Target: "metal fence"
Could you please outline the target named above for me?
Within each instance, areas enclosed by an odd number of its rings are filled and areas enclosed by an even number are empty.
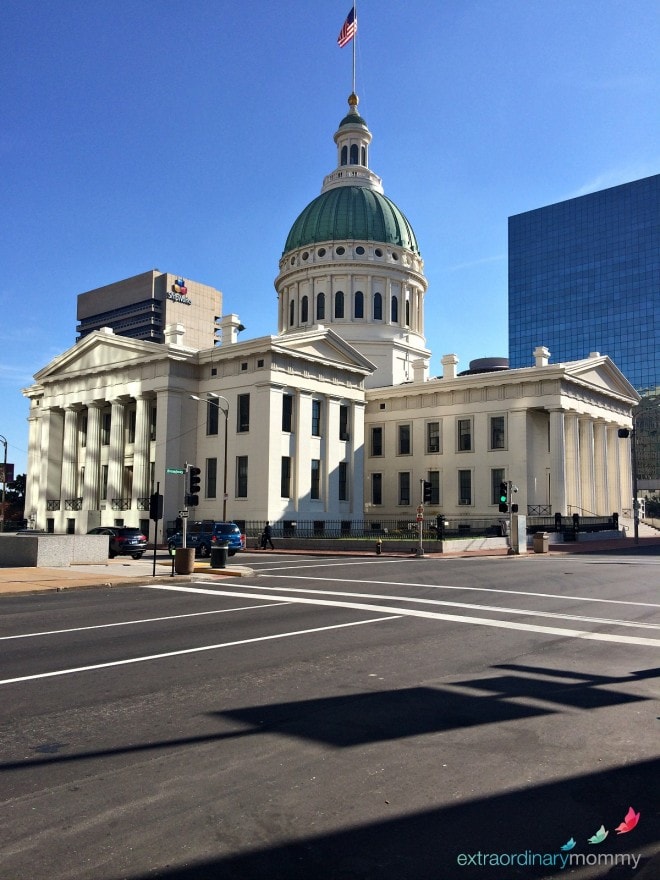
[[[419,526],[415,519],[383,519],[352,521],[317,520],[311,521],[281,521],[271,524],[273,538],[356,539],[367,539],[410,540],[419,537]],[[443,537],[471,535],[472,536],[505,535],[509,522],[503,517],[461,517],[430,518],[423,521],[423,536],[428,540],[439,539]],[[263,532],[266,523],[262,521],[236,521],[248,538],[258,538]]]

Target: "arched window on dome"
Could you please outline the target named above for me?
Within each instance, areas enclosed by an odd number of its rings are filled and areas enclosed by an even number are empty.
[[[405,305],[405,325],[409,327],[410,325],[410,301],[406,298]]]
[[[357,144],[352,144],[350,150],[350,164],[355,165],[359,164],[359,150]]]
[[[325,294],[322,292],[317,295],[316,306],[316,320],[320,321],[325,319]]]
[[[337,291],[335,294],[335,304],[334,315],[335,319],[344,319],[344,293],[341,291]]]
[[[291,328],[294,324],[295,312],[295,304],[294,300],[290,301],[289,321],[289,325]]]
[[[355,295],[354,304],[354,317],[357,319],[362,319],[364,316],[364,297],[362,291],[356,291]]]
[[[362,146],[361,151],[361,163],[364,167],[365,166],[367,165],[366,156],[366,147]]]
[[[393,296],[391,302],[391,323],[398,323],[398,298],[395,296]]]
[[[348,149],[346,145],[344,145],[341,150],[341,158],[340,162],[341,166],[344,166],[348,164]]]
[[[374,320],[383,320],[382,303],[382,297],[381,293],[377,292],[374,294],[373,313]]]
[[[308,324],[308,298],[306,295],[302,297],[301,304],[301,324]]]

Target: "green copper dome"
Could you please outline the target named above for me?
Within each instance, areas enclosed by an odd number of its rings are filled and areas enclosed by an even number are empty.
[[[398,246],[408,249],[419,255],[419,249],[415,234],[408,220],[395,204],[382,194],[368,187],[354,186],[339,186],[322,193],[305,208],[294,223],[288,235],[283,253],[306,245],[337,240],[363,240]]]

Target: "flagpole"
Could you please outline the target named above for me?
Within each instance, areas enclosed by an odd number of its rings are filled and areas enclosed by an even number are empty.
[[[356,92],[356,54],[357,32],[357,27],[355,33],[353,40],[352,53],[352,91],[354,95]],[[357,25],[357,0],[354,0],[353,9],[355,21]]]

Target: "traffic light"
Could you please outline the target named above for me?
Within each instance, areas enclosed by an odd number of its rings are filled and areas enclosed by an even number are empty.
[[[150,496],[150,519],[154,521],[158,521],[162,519],[163,515],[163,495],[159,493],[155,493]]]
[[[187,506],[196,506],[199,502],[199,495],[201,487],[201,469],[197,467],[191,466],[189,468],[189,491],[186,500]]]
[[[430,481],[423,481],[423,502],[427,503],[431,502],[432,496],[432,485]]]
[[[508,483],[504,481],[500,483],[499,498],[499,511],[503,513],[508,511]]]

